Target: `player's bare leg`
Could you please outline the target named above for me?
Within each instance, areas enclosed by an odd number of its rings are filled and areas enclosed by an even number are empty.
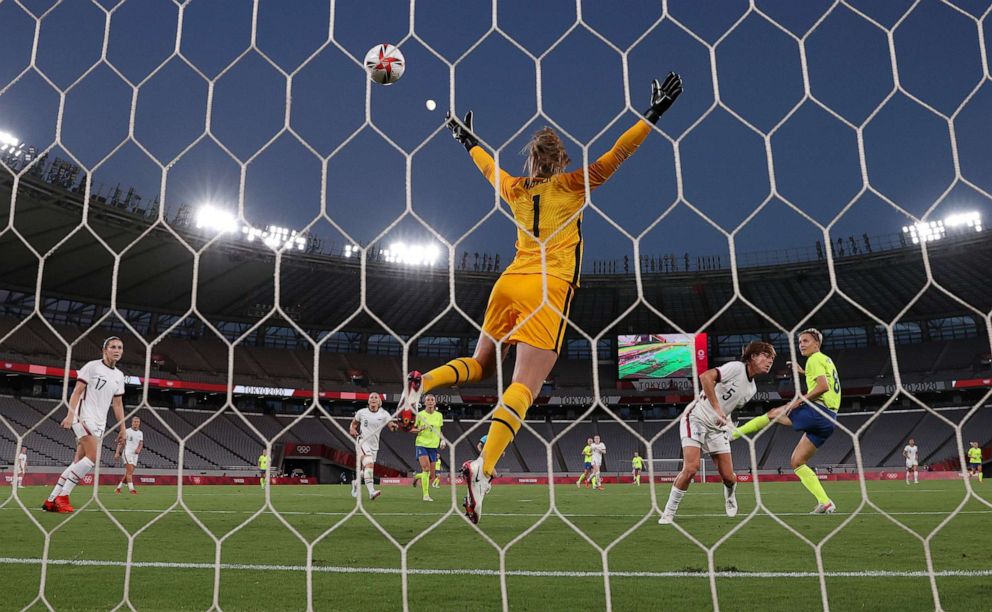
[[[715,463],[724,486],[725,510],[728,517],[732,517],[736,516],[738,509],[736,494],[737,477],[733,469],[732,455],[729,453],[723,453],[710,456]]]
[[[671,524],[674,520],[679,504],[696,476],[700,466],[701,448],[692,446],[684,446],[683,451],[683,466],[673,483],[669,498],[658,522],[660,524]]]

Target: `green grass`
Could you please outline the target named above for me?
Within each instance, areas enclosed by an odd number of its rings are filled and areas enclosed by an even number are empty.
[[[608,552],[612,609],[706,610],[713,608],[706,553],[676,528],[658,526],[654,515],[639,523],[651,509],[651,486],[615,485],[602,492],[559,485],[554,494],[558,511],[536,526],[550,506],[550,489],[540,485],[498,486],[486,500],[482,531],[505,551],[507,593],[511,610],[604,610],[606,602],[602,555],[578,530]],[[0,551],[4,609],[22,609],[37,598],[41,577],[40,563],[12,561],[42,558],[45,536],[32,519],[51,532],[49,558],[66,562],[49,566],[44,595],[55,609],[108,610],[123,600],[125,570],[129,542],[122,529],[141,532],[133,541],[132,560],[137,563],[170,563],[170,567],[133,566],[129,590],[131,603],[139,610],[209,609],[213,601],[217,547],[212,537],[178,505],[175,487],[143,487],[139,496],[117,495],[102,487],[98,495],[120,527],[93,502],[70,518],[37,510],[48,489],[35,488],[20,490],[27,514],[10,498],[0,511]],[[368,573],[360,568],[401,568],[401,553],[356,506],[345,486],[284,486],[271,489],[272,503],[299,537],[269,511],[249,519],[264,505],[259,487],[201,487],[186,487],[183,501],[221,544],[217,598],[224,610],[305,610],[307,587],[305,542],[323,538],[312,548],[315,569],[346,568],[312,573],[313,607],[328,610],[396,610],[402,608],[401,576],[397,573]],[[899,526],[868,506],[821,547],[831,610],[933,609],[930,579],[912,573],[926,571],[924,544],[914,533],[926,538],[966,497],[963,482],[927,481],[911,487],[900,481],[868,483],[869,499],[904,524]],[[406,550],[409,569],[446,571],[408,576],[410,610],[500,609],[499,551],[456,512],[442,518],[453,507],[451,489],[434,490],[434,504],[420,502],[419,489],[392,486],[374,503],[364,502],[369,514]],[[815,550],[763,511],[720,545],[714,555],[721,610],[822,610]],[[935,571],[992,571],[987,542],[992,509],[972,498],[930,541]],[[782,522],[814,542],[821,542],[861,503],[858,484],[844,482],[825,485],[842,512],[831,516],[807,516],[814,500],[798,483],[762,484],[763,502]],[[742,515],[733,520],[722,515],[722,489],[717,485],[694,486],[681,506],[677,524],[704,546],[712,546],[745,519],[756,503],[752,486],[739,486]],[[991,576],[940,576],[936,580],[944,610],[988,610]],[[773,573],[800,572],[799,576],[733,576],[742,572]],[[78,489],[72,497],[78,509],[93,489]],[[975,486],[985,500],[992,500],[992,485]],[[659,505],[667,498],[669,485],[656,486]],[[549,572],[589,572],[558,577]],[[237,568],[245,564],[271,566],[264,568]],[[408,544],[433,525],[432,532]]]

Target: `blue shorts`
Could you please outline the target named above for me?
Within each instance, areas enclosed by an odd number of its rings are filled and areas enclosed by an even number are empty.
[[[594,465],[590,462],[586,462],[583,464],[585,470],[591,470],[593,466]]]
[[[836,413],[821,404],[815,404],[826,414],[821,414],[819,411],[804,403],[792,411],[789,415],[794,431],[804,432],[817,449],[822,446],[835,430]]]
[[[430,463],[435,463],[437,460],[438,452],[438,448],[430,448],[418,446],[416,448],[416,456],[419,460],[420,457],[424,456],[428,457]]]
[[[969,462],[968,464],[968,468],[970,469],[981,470],[983,466],[983,464],[982,463],[974,462]]]

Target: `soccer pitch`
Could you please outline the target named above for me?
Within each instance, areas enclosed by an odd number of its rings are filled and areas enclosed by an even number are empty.
[[[611,485],[601,492],[559,484],[553,494],[561,518],[553,513],[535,527],[550,509],[550,489],[537,485],[496,486],[486,499],[481,529],[502,547],[514,541],[505,558],[507,596],[512,610],[600,610],[607,605],[602,556],[580,533],[607,549],[613,610],[711,610],[707,554],[675,528],[658,525],[651,509],[651,486]],[[987,544],[992,508],[967,495],[962,481],[925,481],[909,487],[901,481],[867,483],[869,500],[905,526],[896,525],[869,505],[821,547],[831,610],[933,608],[923,542],[912,534],[927,538],[960,505],[960,512],[929,540],[942,604],[947,611],[989,609],[992,560]],[[408,549],[409,599],[411,610],[500,609],[499,552],[454,510],[465,489],[432,489],[436,502],[421,502],[418,488],[389,486],[379,499],[363,506],[402,545],[434,526]],[[313,599],[316,610],[402,610],[401,552],[359,511],[346,486],[284,486],[271,488],[271,503],[304,538],[312,541],[337,524],[314,548]],[[223,543],[220,555],[219,604],[224,610],[300,610],[306,608],[306,545],[264,507],[264,492],[258,487],[186,486],[182,500]],[[99,498],[126,530],[143,530],[134,541],[129,601],[139,610],[207,609],[213,604],[215,543],[178,504],[175,486],[142,487],[138,496],[114,495],[111,488],[101,488]],[[722,544],[714,555],[721,610],[822,610],[815,551],[762,510]],[[72,496],[78,512],[51,537],[46,597],[56,609],[112,609],[123,600],[127,539],[94,501],[80,511],[92,489],[80,488]],[[7,497],[0,512],[1,558],[5,609],[21,609],[37,597],[45,538],[14,500]],[[814,542],[822,541],[862,503],[857,482],[831,482],[824,484],[841,511],[829,516],[807,516],[815,502],[799,483],[771,483],[760,486],[764,503],[780,520]],[[755,510],[754,487],[739,485],[740,516],[732,520],[723,515],[721,485],[694,485],[684,500],[676,523],[704,546],[712,546]],[[50,531],[68,517],[39,510],[48,488],[28,487],[18,492],[33,518]],[[985,501],[992,501],[992,486],[973,485]],[[658,484],[656,494],[663,504],[668,488]]]

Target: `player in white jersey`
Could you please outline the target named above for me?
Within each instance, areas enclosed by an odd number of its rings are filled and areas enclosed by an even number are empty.
[[[373,469],[377,456],[382,429],[387,428],[391,431],[396,431],[398,426],[388,411],[382,409],[382,398],[377,392],[369,393],[368,406],[357,411],[350,426],[350,433],[352,437],[356,438],[357,462],[356,476],[352,484],[352,496],[357,498],[363,477],[368,491],[370,500],[375,500],[382,492],[374,489],[374,473]]]
[[[138,458],[144,447],[143,442],[143,433],[140,429],[140,418],[136,416],[132,418],[131,427],[127,430],[123,445],[119,441],[115,454],[115,461],[121,457],[123,447],[123,460],[125,471],[123,478],[118,484],[115,490],[115,494],[119,494],[123,485],[126,483],[132,495],[137,494],[133,484],[133,477],[134,471],[138,463]]]
[[[908,486],[910,483],[910,475],[912,472],[914,484],[918,484],[918,448],[913,438],[910,438],[902,453],[906,461],[906,468],[905,481]]]
[[[601,469],[603,457],[606,453],[606,447],[599,435],[594,435],[593,442],[590,446],[592,467],[592,477],[593,487],[599,490],[604,490],[601,475]]]
[[[123,398],[125,378],[123,374],[116,366],[123,354],[123,342],[119,337],[111,336],[102,343],[102,359],[89,362],[79,369],[75,386],[69,401],[67,416],[60,422],[63,428],[73,430],[77,438],[74,462],[64,470],[50,495],[43,505],[43,510],[66,513],[74,511],[68,498],[71,491],[94,467],[98,450],[106,425],[108,408],[112,407],[120,429],[117,439],[119,445],[125,438],[125,430]]]
[[[27,459],[26,450],[22,447],[18,455],[17,455],[12,483],[12,487],[17,488],[24,488],[23,483],[23,479],[27,466]]]
[[[668,501],[658,524],[669,524],[673,522],[679,505],[698,470],[702,452],[708,452],[715,463],[724,485],[725,506],[726,514],[731,517],[737,515],[736,486],[736,475],[733,469],[728,428],[730,412],[746,404],[756,393],[755,376],[769,373],[776,354],[771,344],[753,340],[742,351],[741,361],[732,361],[703,373],[699,378],[702,393],[687,406],[680,418],[680,429],[683,451],[683,467],[673,484]]]

